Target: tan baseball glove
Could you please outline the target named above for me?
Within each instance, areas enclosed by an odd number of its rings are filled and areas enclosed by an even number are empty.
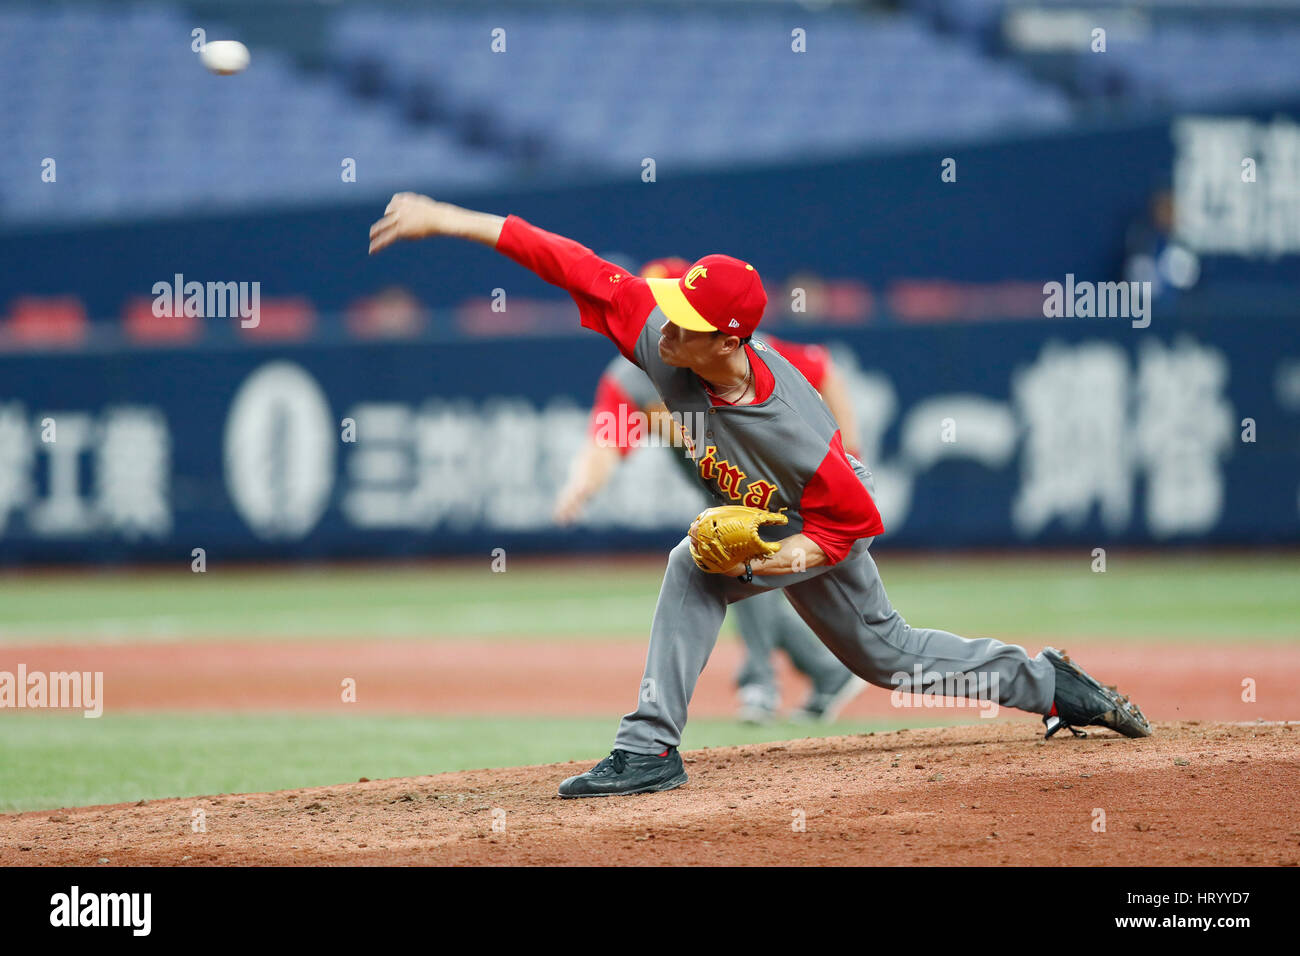
[[[688,531],[689,544],[692,557],[699,568],[709,573],[724,573],[739,564],[772,554],[780,549],[780,544],[763,541],[757,530],[764,525],[784,525],[789,521],[785,515],[747,506],[731,505],[707,509],[695,518]]]

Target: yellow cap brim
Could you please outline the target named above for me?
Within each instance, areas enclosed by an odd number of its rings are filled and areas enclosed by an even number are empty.
[[[682,292],[677,279],[663,278],[650,278],[646,281],[659,308],[672,323],[684,329],[700,332],[713,332],[718,330],[693,308]]]

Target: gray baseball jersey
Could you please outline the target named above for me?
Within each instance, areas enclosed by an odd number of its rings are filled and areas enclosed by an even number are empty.
[[[699,474],[717,504],[736,503],[785,513],[790,523],[772,530],[782,537],[799,532],[803,526],[801,506],[808,483],[835,451],[838,425],[820,395],[784,357],[755,338],[751,347],[773,376],[772,392],[765,401],[744,405],[714,405],[707,389],[693,371],[667,365],[658,355],[659,326],[667,319],[657,307],[651,312],[635,345],[633,359],[645,372],[676,421]]]

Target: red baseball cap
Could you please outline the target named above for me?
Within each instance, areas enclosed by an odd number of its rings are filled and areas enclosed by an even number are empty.
[[[645,263],[640,270],[640,277],[645,278],[662,278],[677,279],[686,273],[691,268],[691,262],[679,257],[665,257],[651,260]]]
[[[698,260],[679,278],[646,278],[647,283],[657,304],[669,320],[680,327],[693,331],[710,332],[717,331],[745,338],[751,335],[760,322],[767,300],[759,275],[752,265],[726,255],[712,254]]]

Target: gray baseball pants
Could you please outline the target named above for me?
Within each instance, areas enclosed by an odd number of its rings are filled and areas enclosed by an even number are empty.
[[[654,754],[679,745],[694,687],[714,647],[729,604],[775,588],[784,588],[790,603],[818,637],[850,670],[872,684],[892,689],[902,686],[896,675],[916,672],[993,676],[983,686],[996,689],[996,703],[1040,715],[1050,712],[1056,683],[1052,665],[1040,656],[1031,658],[1023,648],[990,639],[966,639],[948,632],[910,627],[891,605],[868,547],[873,539],[860,539],[842,562],[789,575],[753,579],[752,583],[699,570],[690,555],[686,538],[671,551],[652,624],[650,644],[637,709],[623,717],[613,746],[635,753]]]

